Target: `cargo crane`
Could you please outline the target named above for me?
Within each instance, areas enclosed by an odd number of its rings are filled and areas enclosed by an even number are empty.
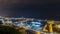
[[[47,24],[45,25],[43,30],[45,33],[48,33],[49,32],[49,34],[53,34],[53,29],[52,26],[53,26],[54,22],[53,20],[52,21],[49,20],[49,21],[47,21]],[[48,29],[45,29],[48,28]],[[48,27],[47,27],[48,26]]]

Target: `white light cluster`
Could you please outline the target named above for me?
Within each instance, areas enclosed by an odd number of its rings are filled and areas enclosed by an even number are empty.
[[[42,29],[41,25],[43,25],[39,22],[30,22],[30,24],[26,24],[21,22],[19,23],[18,23],[14,26],[23,26],[30,29],[37,30],[41,30]]]

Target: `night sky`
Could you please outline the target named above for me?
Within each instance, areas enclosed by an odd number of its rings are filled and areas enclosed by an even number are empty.
[[[17,17],[21,17],[24,16],[22,17],[34,18],[45,19],[49,19],[60,20],[60,0],[0,0],[0,16],[6,16]]]

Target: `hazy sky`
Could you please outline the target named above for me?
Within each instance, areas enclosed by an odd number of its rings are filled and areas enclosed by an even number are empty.
[[[60,0],[0,0],[0,15],[3,16],[9,16],[20,17],[18,16],[31,17],[44,19],[48,18],[46,19],[58,19],[60,16]]]

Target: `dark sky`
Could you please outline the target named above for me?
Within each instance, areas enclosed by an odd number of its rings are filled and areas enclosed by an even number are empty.
[[[45,19],[52,19],[59,20],[60,18],[60,0],[0,0],[0,15],[3,16],[7,16],[20,17],[18,16],[22,17],[20,16],[27,17],[31,17]]]

